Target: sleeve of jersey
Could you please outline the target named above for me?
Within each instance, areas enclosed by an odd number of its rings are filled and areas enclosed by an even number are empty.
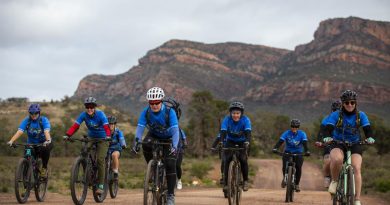
[[[119,139],[121,146],[126,146],[126,144],[124,136],[122,131],[119,131]]]
[[[85,112],[82,112],[76,120],[75,123],[78,123],[76,124],[81,125],[84,120],[85,114]]]
[[[247,116],[245,126],[245,130],[251,130],[251,122],[249,118]]]
[[[174,148],[177,149],[179,141],[179,129],[176,125],[176,127],[171,127],[169,130],[169,131],[172,136],[172,143]]]
[[[308,141],[308,139],[306,133],[302,131],[302,141]]]
[[[42,122],[44,131],[50,131],[51,127],[50,122],[48,119],[49,118],[44,117],[46,118],[43,118]]]
[[[221,125],[221,130],[227,131],[228,123],[228,117],[225,117]]]
[[[139,142],[141,140],[145,127],[145,126],[138,125],[136,129],[136,133],[135,140]]]
[[[339,112],[335,111],[337,112],[333,112],[330,116],[326,118],[326,125],[331,125],[335,126],[338,120],[339,114]]]
[[[144,109],[141,113],[138,120],[138,126],[145,127],[147,123],[146,119],[146,115],[147,109]],[[142,131],[143,133],[143,130]],[[141,134],[142,136],[142,133]]]
[[[176,127],[178,127],[178,123],[176,114],[174,110],[172,109],[170,109],[169,119],[170,123],[169,127],[171,128]]]
[[[360,113],[360,123],[362,127],[364,127],[368,125],[370,125],[370,123],[367,116],[364,112],[360,112],[359,115]]]
[[[330,116],[326,116],[326,118],[325,116],[321,122],[321,125],[326,125],[327,121],[327,118]]]
[[[23,132],[25,131],[27,126],[28,120],[28,118],[25,118],[21,123],[18,129],[19,130]]]
[[[109,125],[108,120],[104,112],[103,111],[99,112],[101,113],[100,116],[101,120],[103,125],[108,125],[108,123]]]
[[[285,141],[288,133],[288,131],[286,131],[281,135],[280,140]]]

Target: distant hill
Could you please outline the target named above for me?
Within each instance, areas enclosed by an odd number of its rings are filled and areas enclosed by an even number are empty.
[[[148,88],[155,86],[163,87],[167,95],[177,97],[185,106],[189,101],[193,92],[201,90],[210,90],[215,97],[226,100],[241,100],[245,102],[249,110],[262,109],[296,117],[306,120],[313,120],[329,111],[331,101],[338,98],[342,90],[353,89],[359,93],[359,107],[369,113],[377,114],[390,121],[390,117],[383,114],[390,112],[390,22],[373,21],[355,17],[330,19],[321,22],[314,35],[314,39],[307,44],[297,46],[293,51],[264,46],[230,42],[214,44],[209,44],[180,40],[171,40],[159,47],[150,51],[139,60],[139,65],[133,67],[127,72],[116,75],[90,75],[81,80],[73,98],[78,99],[91,95],[96,97],[103,102],[135,114],[139,113],[140,109],[145,103],[145,94]]]

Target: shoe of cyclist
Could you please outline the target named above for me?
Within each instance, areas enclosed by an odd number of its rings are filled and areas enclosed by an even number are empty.
[[[177,184],[177,189],[180,190],[182,189],[182,184],[181,179],[178,179]]]
[[[361,205],[361,204],[360,200],[356,200],[354,203],[354,205]]]
[[[113,172],[113,174],[114,180],[118,180],[119,173],[117,172]]]
[[[42,167],[40,171],[40,177],[45,178],[47,175],[47,169]]]
[[[223,187],[223,191],[227,193],[228,189],[228,185],[224,185]]]
[[[168,194],[167,197],[167,205],[175,205],[175,198],[173,194]]]
[[[332,181],[329,186],[328,191],[329,193],[334,194],[336,193],[336,189],[337,189],[338,182],[334,181]]]
[[[243,191],[248,191],[249,187],[249,185],[248,181],[244,181],[243,186]]]
[[[283,188],[287,187],[286,186],[286,183],[284,179],[282,179],[281,186]]]
[[[223,178],[220,178],[219,183],[221,185],[225,184],[224,183]]]
[[[331,178],[329,176],[325,176],[327,177],[324,177],[324,188],[329,188],[330,182],[331,182]]]
[[[296,185],[295,187],[295,191],[298,192],[300,192],[300,188],[299,185]]]
[[[104,190],[103,192],[104,185],[103,184],[99,184],[95,192],[95,193],[99,195],[103,194]]]

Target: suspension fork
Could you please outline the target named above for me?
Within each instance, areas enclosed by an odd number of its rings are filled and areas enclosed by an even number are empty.
[[[349,148],[346,153],[347,155],[347,159],[345,165],[343,169],[344,179],[344,195],[347,196],[348,178],[348,170],[351,169],[352,169],[352,181],[353,179],[352,187],[348,187],[351,188],[352,188],[354,196],[356,191],[355,188],[355,180],[353,166],[352,167],[351,151]]]

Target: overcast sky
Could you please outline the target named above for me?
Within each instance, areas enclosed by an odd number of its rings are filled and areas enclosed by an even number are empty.
[[[293,50],[296,45],[307,43],[313,39],[313,35],[320,21],[330,18],[354,16],[375,20],[390,21],[390,1],[386,0],[334,0],[318,1],[296,0],[174,0],[139,0],[135,1],[125,0],[61,0],[0,0],[0,98],[17,97],[27,97],[33,100],[61,99],[66,95],[72,96],[80,80],[88,74],[117,74],[125,72],[138,63],[138,59],[145,55],[147,51],[157,47],[171,39],[179,39],[210,43],[215,43],[231,41],[263,45]]]

